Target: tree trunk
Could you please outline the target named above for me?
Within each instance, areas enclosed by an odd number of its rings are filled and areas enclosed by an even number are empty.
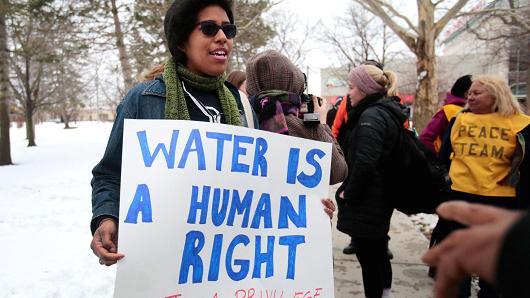
[[[10,121],[9,116],[8,93],[8,71],[7,36],[7,31],[5,21],[5,10],[9,4],[7,0],[0,0],[0,165],[8,165],[12,164],[10,148]]]
[[[133,87],[133,79],[132,70],[127,53],[124,41],[124,37],[120,21],[116,4],[116,0],[110,0],[112,6],[111,11],[113,16],[115,31],[116,45],[118,49],[119,53],[119,57],[124,83],[125,90],[128,90]]]
[[[28,142],[28,147],[36,146],[35,139],[35,135],[34,122],[33,116],[35,112],[35,105],[33,100],[33,96],[31,90],[31,86],[30,82],[31,82],[30,76],[31,64],[31,57],[25,56],[25,72],[26,74],[24,84],[25,91],[26,95],[25,102],[25,115],[26,131],[26,135]]]
[[[366,8],[373,14],[377,16],[397,34],[398,36],[417,57],[417,77],[416,95],[414,106],[414,116],[415,125],[418,131],[422,130],[431,118],[437,108],[438,103],[437,82],[437,70],[435,50],[435,42],[439,35],[450,20],[454,18],[457,14],[470,0],[458,0],[448,8],[444,8],[445,12],[442,17],[435,22],[435,8],[445,1],[420,0],[416,0],[418,12],[418,25],[414,26],[411,20],[400,14],[400,8],[392,7],[387,1],[379,0],[354,0]],[[400,19],[406,23],[408,30],[393,19]],[[390,14],[385,12],[385,7],[389,9]]]
[[[436,111],[438,103],[437,80],[437,70],[435,48],[434,23],[434,6],[429,1],[418,3],[418,8],[419,24],[418,28],[420,32],[414,51],[417,58],[417,74],[416,97],[414,103],[414,124],[417,130],[421,132]]]
[[[28,147],[36,146],[35,139],[35,132],[34,121],[33,117],[34,111],[33,102],[32,104],[31,102],[26,104],[25,118],[26,128],[26,134],[28,142]]]
[[[437,70],[435,58],[434,56],[426,55],[418,55],[417,58],[417,84],[416,97],[414,101],[414,111],[413,118],[416,129],[420,132],[424,128],[436,111],[438,106],[437,77]]]
[[[70,118],[68,114],[69,113],[64,113],[62,117],[63,119],[64,125],[64,129],[69,129],[71,128],[69,124],[69,118]]]

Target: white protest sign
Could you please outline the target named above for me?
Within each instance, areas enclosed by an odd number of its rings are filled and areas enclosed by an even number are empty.
[[[331,155],[331,144],[308,140],[246,128],[192,121],[160,120],[136,120],[126,119],[124,128],[119,231],[119,251],[126,255],[118,264],[115,288],[115,298],[149,297],[250,298],[284,298],[334,297],[331,233],[330,219],[324,212],[320,199],[328,196]]]

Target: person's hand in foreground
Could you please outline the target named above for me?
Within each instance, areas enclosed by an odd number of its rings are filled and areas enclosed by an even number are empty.
[[[120,253],[117,253],[118,233],[118,228],[117,223],[112,219],[108,218],[102,220],[94,233],[92,241],[90,246],[93,251],[95,255],[99,257],[99,261],[101,265],[111,266],[124,257],[124,255]]]
[[[329,198],[323,198],[322,200],[321,198],[322,205],[323,203],[325,213],[332,219],[333,218],[333,214],[336,209],[334,202]]]
[[[426,264],[437,267],[436,281],[434,287],[435,298],[450,297],[457,297],[458,290],[461,282],[470,275],[475,274],[492,284],[496,282],[497,263],[504,238],[510,227],[521,217],[523,213],[485,205],[468,203],[460,201],[442,203],[437,209],[437,214],[446,219],[456,221],[469,226],[468,228],[459,230],[452,233],[443,241],[428,251],[422,258]]]

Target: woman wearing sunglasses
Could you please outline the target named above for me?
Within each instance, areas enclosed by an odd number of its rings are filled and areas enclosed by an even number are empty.
[[[91,247],[95,255],[99,257],[100,264],[109,266],[115,263],[124,256],[117,252],[117,236],[118,224],[122,142],[124,119],[170,119],[202,121],[243,126],[248,126],[238,91],[234,86],[225,83],[224,73],[227,67],[234,38],[237,32],[231,8],[231,2],[227,0],[212,0],[208,1],[190,0],[173,1],[167,12],[164,22],[164,31],[171,56],[163,66],[156,67],[146,76],[152,79],[145,81],[132,88],[118,107],[116,119],[103,158],[93,169],[92,190],[92,212],[91,229],[93,236]],[[253,114],[249,119],[257,120]]]

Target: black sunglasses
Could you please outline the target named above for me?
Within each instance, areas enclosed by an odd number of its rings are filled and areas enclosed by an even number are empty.
[[[203,34],[209,37],[213,37],[217,35],[217,34],[220,28],[228,39],[231,39],[235,37],[237,33],[237,29],[235,24],[230,24],[230,23],[219,25],[217,24],[213,21],[203,21],[198,23],[199,27],[199,28]]]

